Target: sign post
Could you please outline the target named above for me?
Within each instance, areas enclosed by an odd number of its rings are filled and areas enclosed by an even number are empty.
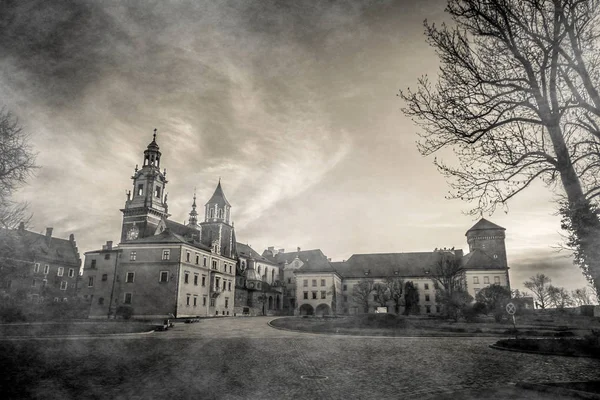
[[[512,316],[513,327],[515,334],[515,339],[518,339],[518,335],[516,327],[515,317],[516,307],[512,302],[509,302],[506,306],[506,310],[508,314]]]

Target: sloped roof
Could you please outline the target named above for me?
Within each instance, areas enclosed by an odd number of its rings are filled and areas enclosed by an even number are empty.
[[[227,200],[222,189],[220,179],[219,182],[215,190],[215,191],[210,199],[206,204],[217,204],[220,206],[228,205],[227,206],[231,207],[230,203]]]
[[[175,221],[166,219],[165,221],[167,228],[171,230],[174,233],[181,236],[189,236],[193,235],[198,236],[200,233],[200,231],[191,227],[181,224]]]
[[[79,266],[81,262],[78,250],[75,241],[53,237],[47,238],[45,234],[41,234],[25,230],[14,229],[16,230],[2,228],[0,231],[0,241],[7,245],[11,240],[16,246],[14,252],[24,259],[29,260],[42,259],[51,260],[60,263],[70,264]]]
[[[462,260],[463,268],[468,269],[495,269],[502,268],[499,263],[480,249],[477,249],[464,256]]]
[[[126,246],[140,244],[156,243],[159,244],[186,244],[207,251],[211,251],[211,248],[195,240],[193,241],[189,240],[182,236],[178,234],[173,232],[169,227],[159,234],[133,240],[131,240],[121,244],[120,246]]]
[[[304,261],[303,265],[294,272],[299,273],[322,272],[329,272],[333,273],[337,272],[332,266],[330,262],[326,261],[327,262],[318,262]]]
[[[304,262],[308,261],[316,265],[322,265],[329,262],[327,258],[320,249],[311,249],[313,250],[295,251],[297,252],[278,253],[273,257],[268,255],[268,251],[263,252],[263,256],[276,262],[280,264],[291,263],[297,258]]]
[[[353,254],[346,262],[340,263],[334,263],[337,271],[342,277],[347,278],[382,277],[394,276],[409,277],[427,276],[426,271],[434,271],[436,264],[441,258],[441,252],[413,252],[411,253],[390,253],[368,254]]]
[[[467,231],[467,233],[472,231],[481,230],[506,230],[506,229],[485,219],[486,218],[481,218],[480,220]]]
[[[252,257],[256,261],[263,262],[275,265],[278,265],[274,261],[262,256],[249,246],[249,245],[237,242],[236,245],[237,255],[243,257]]]

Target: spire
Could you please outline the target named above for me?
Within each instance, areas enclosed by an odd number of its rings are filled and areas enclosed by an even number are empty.
[[[212,205],[216,204],[220,206],[225,206],[231,207],[230,203],[227,200],[225,196],[221,185],[221,181],[219,177],[219,181],[214,193],[210,199],[205,205],[212,204]]]
[[[197,225],[197,216],[198,214],[196,210],[196,188],[194,189],[194,193],[193,200],[192,209],[189,214],[190,219],[189,220],[189,225],[193,225],[193,226]]]
[[[161,154],[159,150],[159,147],[156,141],[157,130],[155,127],[153,134],[153,140],[148,144],[147,148],[144,152],[144,161],[143,166],[152,166],[158,168],[160,167],[160,158]]]

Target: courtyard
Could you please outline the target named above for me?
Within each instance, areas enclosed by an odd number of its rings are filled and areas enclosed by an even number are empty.
[[[495,339],[487,337],[381,337],[311,334],[274,329],[267,324],[273,317],[206,319],[194,324],[178,324],[170,331],[145,334],[101,335],[88,337],[20,338],[3,338],[0,343],[3,352],[1,390],[12,398],[76,399],[91,398],[111,399],[160,398],[245,399],[310,399],[435,398],[453,391],[491,389],[518,382],[577,381],[598,379],[599,360],[527,354],[494,350],[488,347]]]

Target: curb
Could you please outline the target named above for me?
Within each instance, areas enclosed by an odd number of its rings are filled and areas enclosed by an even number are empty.
[[[543,384],[537,383],[519,382],[515,385],[520,388],[538,391],[538,392],[551,393],[569,396],[577,398],[584,399],[595,400],[600,399],[600,394],[571,389]]]
[[[80,338],[95,338],[100,337],[123,336],[146,335],[156,332],[154,329],[149,331],[142,332],[124,333],[99,334],[81,335],[59,335],[37,336],[6,336],[0,337],[0,341],[5,340],[11,340],[20,339],[18,340],[27,339],[57,339]]]
[[[490,348],[503,351],[510,351],[514,352],[532,354],[548,356],[559,356],[563,357],[584,358],[590,358],[597,359],[599,358],[589,355],[568,354],[564,353],[554,353],[529,350],[514,349],[501,346],[493,345],[489,345]]]

